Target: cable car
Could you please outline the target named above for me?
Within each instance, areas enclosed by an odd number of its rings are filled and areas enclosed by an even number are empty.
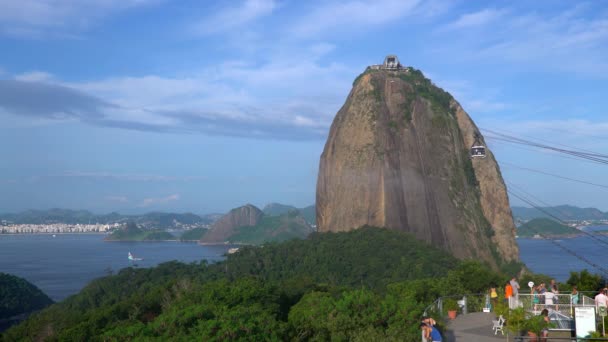
[[[475,140],[470,150],[471,158],[485,158],[486,156],[486,148],[481,143],[478,134],[475,135]]]

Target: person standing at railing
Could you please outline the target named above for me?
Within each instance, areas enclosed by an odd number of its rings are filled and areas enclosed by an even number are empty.
[[[606,288],[603,288],[595,297],[595,302],[596,308],[599,312],[599,307],[601,306],[608,307],[608,299],[607,292],[608,292]]]
[[[533,287],[531,288],[532,300],[534,307],[534,311],[536,311],[538,310],[538,306],[540,303],[540,297],[539,292],[540,284],[539,286]]]
[[[574,305],[578,305],[579,301],[579,293],[577,289],[577,286],[573,286],[571,294],[571,304]]]
[[[513,308],[517,307],[519,302],[519,295],[518,297],[520,286],[515,277],[511,277],[513,278],[509,282],[512,288],[513,295],[513,299],[514,305],[513,303]]]
[[[505,285],[505,300],[507,303],[510,309],[512,309],[514,308],[512,304],[513,296],[513,289],[509,281],[507,281]]]
[[[558,286],[556,281],[554,280],[556,279],[552,279],[550,283],[550,291],[555,292],[553,293],[558,293]]]
[[[548,309],[553,309],[553,307],[555,296],[556,294],[552,291],[546,291],[544,297],[545,295],[545,308]]]

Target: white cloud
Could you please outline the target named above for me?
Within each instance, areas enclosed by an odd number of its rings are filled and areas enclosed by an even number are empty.
[[[481,26],[492,22],[500,17],[505,13],[501,10],[491,9],[484,9],[479,11],[471,13],[464,14],[460,16],[457,20],[452,23],[447,25],[447,28],[452,29],[459,29],[473,27]]]
[[[0,4],[0,34],[22,37],[39,38],[49,36],[73,36],[73,34],[89,27],[102,18],[112,12],[124,10],[134,7],[158,2],[160,0],[2,0]]]
[[[420,0],[354,0],[350,1],[329,1],[325,2],[310,13],[303,16],[295,22],[291,32],[298,37],[309,37],[321,34],[328,34],[339,32],[361,30],[374,26],[388,23],[413,13],[421,2]]]
[[[204,35],[224,32],[236,29],[252,22],[264,16],[270,15],[277,7],[276,1],[272,0],[245,0],[237,7],[226,8],[202,20],[198,23],[194,25],[192,29],[194,33]]]
[[[608,61],[605,57],[608,53],[608,19],[600,13],[584,6],[574,6],[568,10],[559,12],[530,12],[515,8],[501,9],[486,9],[462,16],[457,20],[439,29],[438,33],[445,35],[446,30],[451,33],[450,42],[443,47],[452,57],[485,62],[489,61],[501,63],[507,62],[514,65],[532,67],[536,70],[554,70],[581,73],[605,78],[608,74]]]
[[[155,198],[146,198],[137,206],[140,207],[147,207],[155,205],[164,204],[171,202],[176,201],[180,199],[180,195],[178,194],[174,194],[165,197]]]
[[[242,60],[228,60],[218,65],[199,70],[182,73],[189,76],[171,76],[149,75],[138,77],[113,77],[83,82],[63,82],[46,73],[38,71],[21,74],[12,83],[0,81],[0,111],[27,116],[35,119],[78,120],[91,124],[140,130],[219,134],[223,135],[252,136],[257,138],[314,139],[324,136],[334,116],[348,93],[353,78],[359,70],[351,70],[338,63],[322,64],[322,58],[334,49],[333,44],[319,42],[308,46],[292,47],[287,51],[280,49],[268,53],[269,62],[253,63]],[[295,53],[299,59],[287,58]],[[44,82],[22,82],[23,80]]]
[[[53,76],[52,74],[46,72],[40,71],[30,71],[32,72],[28,72],[16,75],[14,78],[15,80],[33,82],[39,82],[52,81],[54,77]]]

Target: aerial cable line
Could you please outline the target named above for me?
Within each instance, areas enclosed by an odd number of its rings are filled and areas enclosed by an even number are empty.
[[[564,221],[558,217],[552,214],[548,211],[537,205],[532,200],[528,199],[524,201],[533,207],[558,221],[560,223],[567,226],[567,222]],[[599,242],[603,244],[608,245],[608,241],[606,241],[598,236],[604,236],[590,233],[583,230],[578,230],[582,233]],[[524,190],[523,190],[518,186],[514,184],[510,183],[508,184],[517,188],[521,191],[525,193],[529,196],[535,198],[531,195]],[[521,197],[517,196],[517,198],[522,199]]]
[[[508,185],[515,187],[520,191],[529,196],[528,200],[533,203],[534,203],[530,198],[545,205],[547,207],[553,207],[553,210],[555,210],[560,214],[565,217],[564,213],[556,209],[552,206],[534,196],[519,186],[510,182],[509,181]],[[582,233],[600,242],[608,245],[608,241],[599,238],[607,238],[603,235],[598,233],[593,234],[582,230],[578,230]],[[539,206],[534,206],[534,204],[530,204],[536,209],[546,214],[555,219],[560,223],[564,225],[568,225],[568,223],[556,216],[551,214],[543,209]]]
[[[599,187],[608,189],[608,185],[600,184],[582,180],[563,176],[550,173],[544,171],[520,166],[506,162],[501,162],[500,165],[506,165],[506,166],[515,168],[523,170],[537,173],[554,177],[562,179],[580,183]]]
[[[570,150],[551,146],[544,144],[511,136],[491,130],[485,130],[492,134],[496,135],[496,137],[491,137],[496,140],[500,140],[512,143],[535,147],[549,150],[570,155],[580,158],[591,160],[604,164],[608,164],[608,155],[592,152],[586,152],[574,150]]]
[[[527,151],[536,152],[546,153],[566,159],[575,160],[581,162],[591,163],[598,164],[602,164],[595,161],[577,158],[575,157],[562,154],[555,153],[555,152],[529,148],[519,145],[515,145],[510,147],[514,148]],[[485,136],[486,141],[489,140],[495,140],[494,136]],[[495,139],[497,140],[501,140],[502,139]]]
[[[553,144],[561,146],[567,147],[571,150],[565,150],[570,151],[603,158],[608,158],[608,155],[580,148],[562,144],[536,138],[537,140],[544,141]],[[496,131],[497,130],[484,129],[484,131],[501,136],[505,138],[516,140],[518,141],[532,144],[545,147],[551,147],[551,146],[536,142],[533,140],[528,140]],[[558,149],[560,148],[555,148]]]
[[[540,236],[546,239],[550,242],[558,247],[567,253],[584,262],[603,273],[604,275],[608,275],[608,270],[600,266],[566,247],[554,240],[548,238],[541,234],[536,230],[530,227],[530,229]],[[528,204],[533,205],[526,199],[516,194],[512,190],[507,190],[509,194],[510,194]]]
[[[524,142],[513,139],[506,138],[498,136],[496,137],[490,137],[490,139],[502,141],[529,146],[545,149],[552,151],[569,155],[576,157],[593,161],[603,164],[608,164],[608,156],[595,156],[595,154],[587,153],[556,148],[550,146],[539,144]]]
[[[569,148],[569,149],[583,151],[583,152],[596,153],[596,152],[578,147],[567,145],[544,139],[536,138],[525,135],[521,135],[522,137],[526,137],[532,141],[534,141],[534,139],[550,144],[556,145]],[[506,132],[511,134],[514,138],[517,133],[516,133],[506,130],[498,130],[494,129],[493,131],[499,132],[503,131],[503,135],[505,131]],[[492,130],[482,128],[482,130],[487,131],[492,131]],[[561,133],[569,133],[567,132],[561,131],[563,132]]]

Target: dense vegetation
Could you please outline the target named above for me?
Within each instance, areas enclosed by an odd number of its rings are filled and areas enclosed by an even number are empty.
[[[183,233],[180,238],[181,241],[198,241],[204,236],[207,231],[208,233],[208,229],[204,228],[194,228]]]
[[[293,211],[298,211],[303,218],[310,224],[315,224],[316,220],[316,212],[315,205],[311,205],[303,208],[297,208],[290,205],[286,205],[278,203],[270,203],[264,207],[263,211],[265,215],[272,216],[278,216],[286,214]]]
[[[237,233],[230,236],[228,240],[232,243],[252,244],[256,245],[269,242],[278,242],[290,240],[295,238],[302,239],[306,238],[313,230],[307,222],[300,216],[299,211],[295,210],[280,216],[270,216],[264,215],[259,223],[254,226],[245,226],[237,228]]]
[[[0,272],[0,320],[7,319],[11,317],[41,309],[53,303],[53,301],[37,287],[26,280],[22,278]]]
[[[144,230],[140,228],[133,222],[128,222],[124,228],[117,229],[104,239],[107,241],[163,241],[176,239],[173,235],[165,231],[159,230]]]
[[[524,224],[517,228],[517,235],[521,237],[532,237],[537,234],[545,236],[574,235],[581,233],[577,229],[564,225],[552,219],[544,218],[536,218]]]
[[[459,262],[449,255],[417,240],[405,233],[375,228],[365,228],[345,233],[314,234],[307,240],[295,240],[280,244],[268,244],[261,247],[244,247],[225,261],[211,265],[204,262],[189,264],[170,262],[148,269],[125,268],[116,275],[95,280],[78,294],[39,313],[2,335],[3,340],[34,339],[46,337],[50,340],[127,340],[135,338],[169,340],[345,340],[363,341],[384,340],[414,341],[420,338],[418,322],[425,307],[439,296],[454,293],[480,292],[501,281],[500,275],[475,262]]]

